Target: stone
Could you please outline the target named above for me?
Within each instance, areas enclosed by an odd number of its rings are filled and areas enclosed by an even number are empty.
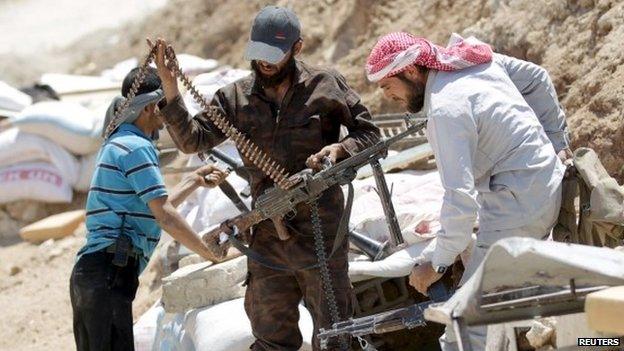
[[[43,203],[30,200],[22,200],[20,201],[15,201],[7,204],[6,207],[7,211],[11,217],[21,222],[27,223],[31,223],[36,221],[49,215],[49,212],[45,204]]]
[[[55,246],[54,239],[48,239],[39,245],[39,249],[42,251],[47,251],[51,249]]]
[[[551,345],[554,338],[555,329],[554,322],[546,319],[532,321],[530,330],[526,333],[526,337],[532,347],[537,349],[546,346]]]
[[[63,248],[58,246],[56,247],[54,247],[50,250],[45,253],[47,260],[50,261],[56,258],[61,256],[63,253]]]
[[[18,274],[22,271],[22,268],[16,265],[12,265],[9,269],[9,274],[10,276],[14,276]]]
[[[163,279],[162,296],[162,302],[166,311],[170,313],[179,313],[193,309],[212,305],[244,296],[245,289],[242,285],[246,277],[247,271],[247,259],[245,255],[237,258],[217,264],[206,262],[189,265],[181,268]]]
[[[18,222],[10,217],[9,214],[0,209],[0,238],[4,237],[5,238],[9,238],[18,236],[20,227]]]
[[[624,321],[621,319],[624,314],[624,286],[618,286],[609,288],[589,294],[586,298],[585,303],[585,308],[588,324],[591,329],[596,331],[616,335],[620,335],[624,334]]]
[[[83,222],[72,232],[73,236],[78,237],[86,237],[87,231],[86,223],[84,222]]]
[[[185,256],[179,261],[179,268],[182,268],[187,266],[205,262],[205,261],[202,257],[197,254],[193,254]]]

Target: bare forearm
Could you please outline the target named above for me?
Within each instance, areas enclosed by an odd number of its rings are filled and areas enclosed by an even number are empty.
[[[177,207],[195,190],[199,187],[199,183],[197,179],[197,175],[193,175],[184,177],[182,181],[175,186],[172,190],[169,196],[169,200],[173,207]]]
[[[156,218],[161,228],[171,235],[176,240],[186,247],[204,257],[208,257],[207,249],[201,240],[187,222],[179,214],[171,204],[163,206],[162,214],[156,217]]]

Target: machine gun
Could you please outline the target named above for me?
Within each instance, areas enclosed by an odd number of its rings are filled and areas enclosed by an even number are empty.
[[[355,178],[358,169],[368,164],[372,166],[386,216],[389,226],[391,243],[395,246],[403,245],[403,241],[379,160],[386,157],[389,146],[398,141],[425,128],[427,119],[421,117],[407,116],[406,121],[408,128],[404,131],[382,141],[334,165],[328,165],[316,174],[308,169],[301,171],[290,178],[291,186],[287,189],[276,187],[270,189],[258,198],[252,211],[234,217],[202,235],[203,239],[217,260],[224,257],[229,247],[227,243],[237,242],[237,236],[246,231],[252,226],[267,219],[273,219],[278,235],[282,239],[288,238],[289,234],[282,221],[284,216],[295,211],[296,206],[301,203],[310,201],[315,199],[332,186],[348,184]]]
[[[318,335],[322,350],[330,338],[347,334],[360,339],[360,343],[367,343],[360,337],[371,334],[380,334],[405,329],[409,329],[427,325],[424,316],[424,311],[430,304],[446,301],[451,295],[442,282],[438,281],[429,288],[428,293],[430,300],[409,306],[368,316],[335,323],[328,329],[320,328]],[[363,345],[363,349],[374,349]]]

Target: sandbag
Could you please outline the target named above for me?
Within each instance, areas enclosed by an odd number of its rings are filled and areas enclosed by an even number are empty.
[[[90,154],[98,150],[102,142],[99,133],[101,129],[101,119],[97,117],[87,109],[77,104],[60,101],[44,101],[30,106],[26,108],[18,115],[10,119],[11,123],[23,131],[46,137],[62,146],[71,152],[78,155],[85,155]]]
[[[41,136],[21,131],[16,128],[11,128],[0,133],[0,167],[3,167],[25,162],[42,161],[48,162],[55,166],[65,180],[72,186],[78,179],[79,167],[78,160],[66,150],[57,144],[50,140]]]
[[[100,90],[120,90],[120,84],[103,77],[55,73],[46,73],[41,76],[39,83],[42,84],[48,85],[60,95],[79,92],[90,92]]]
[[[77,180],[74,185],[73,188],[78,191],[83,192],[88,192],[92,180],[96,165],[98,153],[97,152],[92,154],[83,156],[79,158],[79,174]]]
[[[71,186],[63,177],[60,171],[51,164],[42,162],[34,162],[32,163],[26,163],[0,168],[0,203],[6,203],[21,200],[33,200],[42,202],[61,203],[69,203],[72,199],[72,191]]]
[[[218,67],[218,61],[211,59],[206,59],[193,55],[183,53],[176,55],[180,67],[185,74],[192,75],[196,75],[201,73],[208,72]]]
[[[578,243],[589,245],[614,247],[620,245],[624,236],[624,187],[620,186],[615,179],[609,175],[594,151],[588,148],[580,148],[575,151],[574,160],[574,165],[577,173],[580,198],[579,207]]]
[[[194,230],[200,232],[214,225],[219,224],[226,220],[239,214],[240,212],[229,198],[218,188],[200,188],[191,194],[178,208],[179,213],[184,217]],[[246,181],[235,173],[231,173],[228,177],[227,180],[239,194],[249,185]],[[218,150],[237,160],[241,159],[233,143],[228,141],[218,146]],[[189,159],[188,166],[195,166],[199,167],[202,163],[196,155]],[[251,197],[241,197],[248,208],[251,208]],[[225,167],[221,165],[218,167]]]
[[[353,282],[369,279],[371,277],[385,277],[390,278],[406,276],[410,274],[414,266],[431,261],[436,244],[436,238],[426,237],[421,240],[416,242],[405,248],[396,252],[382,260],[373,262],[369,261],[349,261],[349,276]],[[468,263],[470,251],[476,242],[476,234],[472,234],[471,241],[466,250],[460,254],[460,258],[465,265]]]
[[[241,298],[205,308],[192,311],[187,315],[184,327],[184,331],[191,340],[195,350],[200,351],[247,351],[255,339],[251,332],[251,327],[244,309],[244,299]],[[303,344],[300,350],[311,350],[311,343],[313,328],[312,320],[308,311],[300,304],[299,309],[300,318],[299,325],[303,338]]]
[[[164,308],[158,302],[154,305],[140,317],[133,327],[134,341],[134,346],[136,351],[148,351],[159,350],[154,348],[159,325],[160,325],[165,314]]]
[[[19,112],[32,103],[32,98],[26,94],[18,90],[4,82],[0,80],[0,110],[18,111]]]
[[[587,148],[580,148],[575,151],[574,164],[579,174],[585,182],[591,192],[588,213],[590,219],[607,222],[620,225],[624,225],[624,188],[619,185],[615,179],[608,174],[594,150]]]
[[[432,254],[435,247],[435,241],[431,239],[419,242],[406,248],[396,252],[382,260],[373,262],[369,261],[349,261],[349,275],[352,281],[357,281],[364,280],[370,277],[401,277],[409,275],[415,265],[423,263],[431,259]]]
[[[211,101],[217,90],[225,86],[249,75],[252,71],[246,70],[226,68],[218,71],[197,75],[193,80],[193,82],[201,95],[209,102]],[[188,110],[193,115],[200,111],[202,109],[198,102],[194,100],[189,91],[187,92],[183,99]]]
[[[409,170],[386,175],[387,186],[392,189],[392,199],[397,219],[402,230],[402,235],[408,244],[415,243],[421,240],[423,234],[431,234],[440,229],[439,216],[444,191],[437,171],[413,171]],[[376,190],[374,178],[370,177],[365,179],[354,181],[354,201],[350,221],[351,228],[376,240],[382,242],[389,240],[388,227],[381,202]]]
[[[126,75],[134,68],[138,66],[138,60],[135,58],[131,58],[121,61],[114,65],[111,69],[107,69],[101,72],[101,76],[115,82],[122,82]]]

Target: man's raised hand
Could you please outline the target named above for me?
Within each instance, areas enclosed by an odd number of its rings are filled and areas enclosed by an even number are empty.
[[[151,50],[155,44],[157,48],[155,62],[159,76],[161,80],[166,99],[168,103],[176,98],[179,94],[179,90],[175,73],[165,62],[165,49],[169,46],[165,40],[159,37],[154,44],[148,37],[147,43]]]
[[[212,188],[217,186],[222,183],[229,174],[229,172],[220,170],[220,169],[213,165],[206,165],[193,172],[198,176],[200,186]]]

